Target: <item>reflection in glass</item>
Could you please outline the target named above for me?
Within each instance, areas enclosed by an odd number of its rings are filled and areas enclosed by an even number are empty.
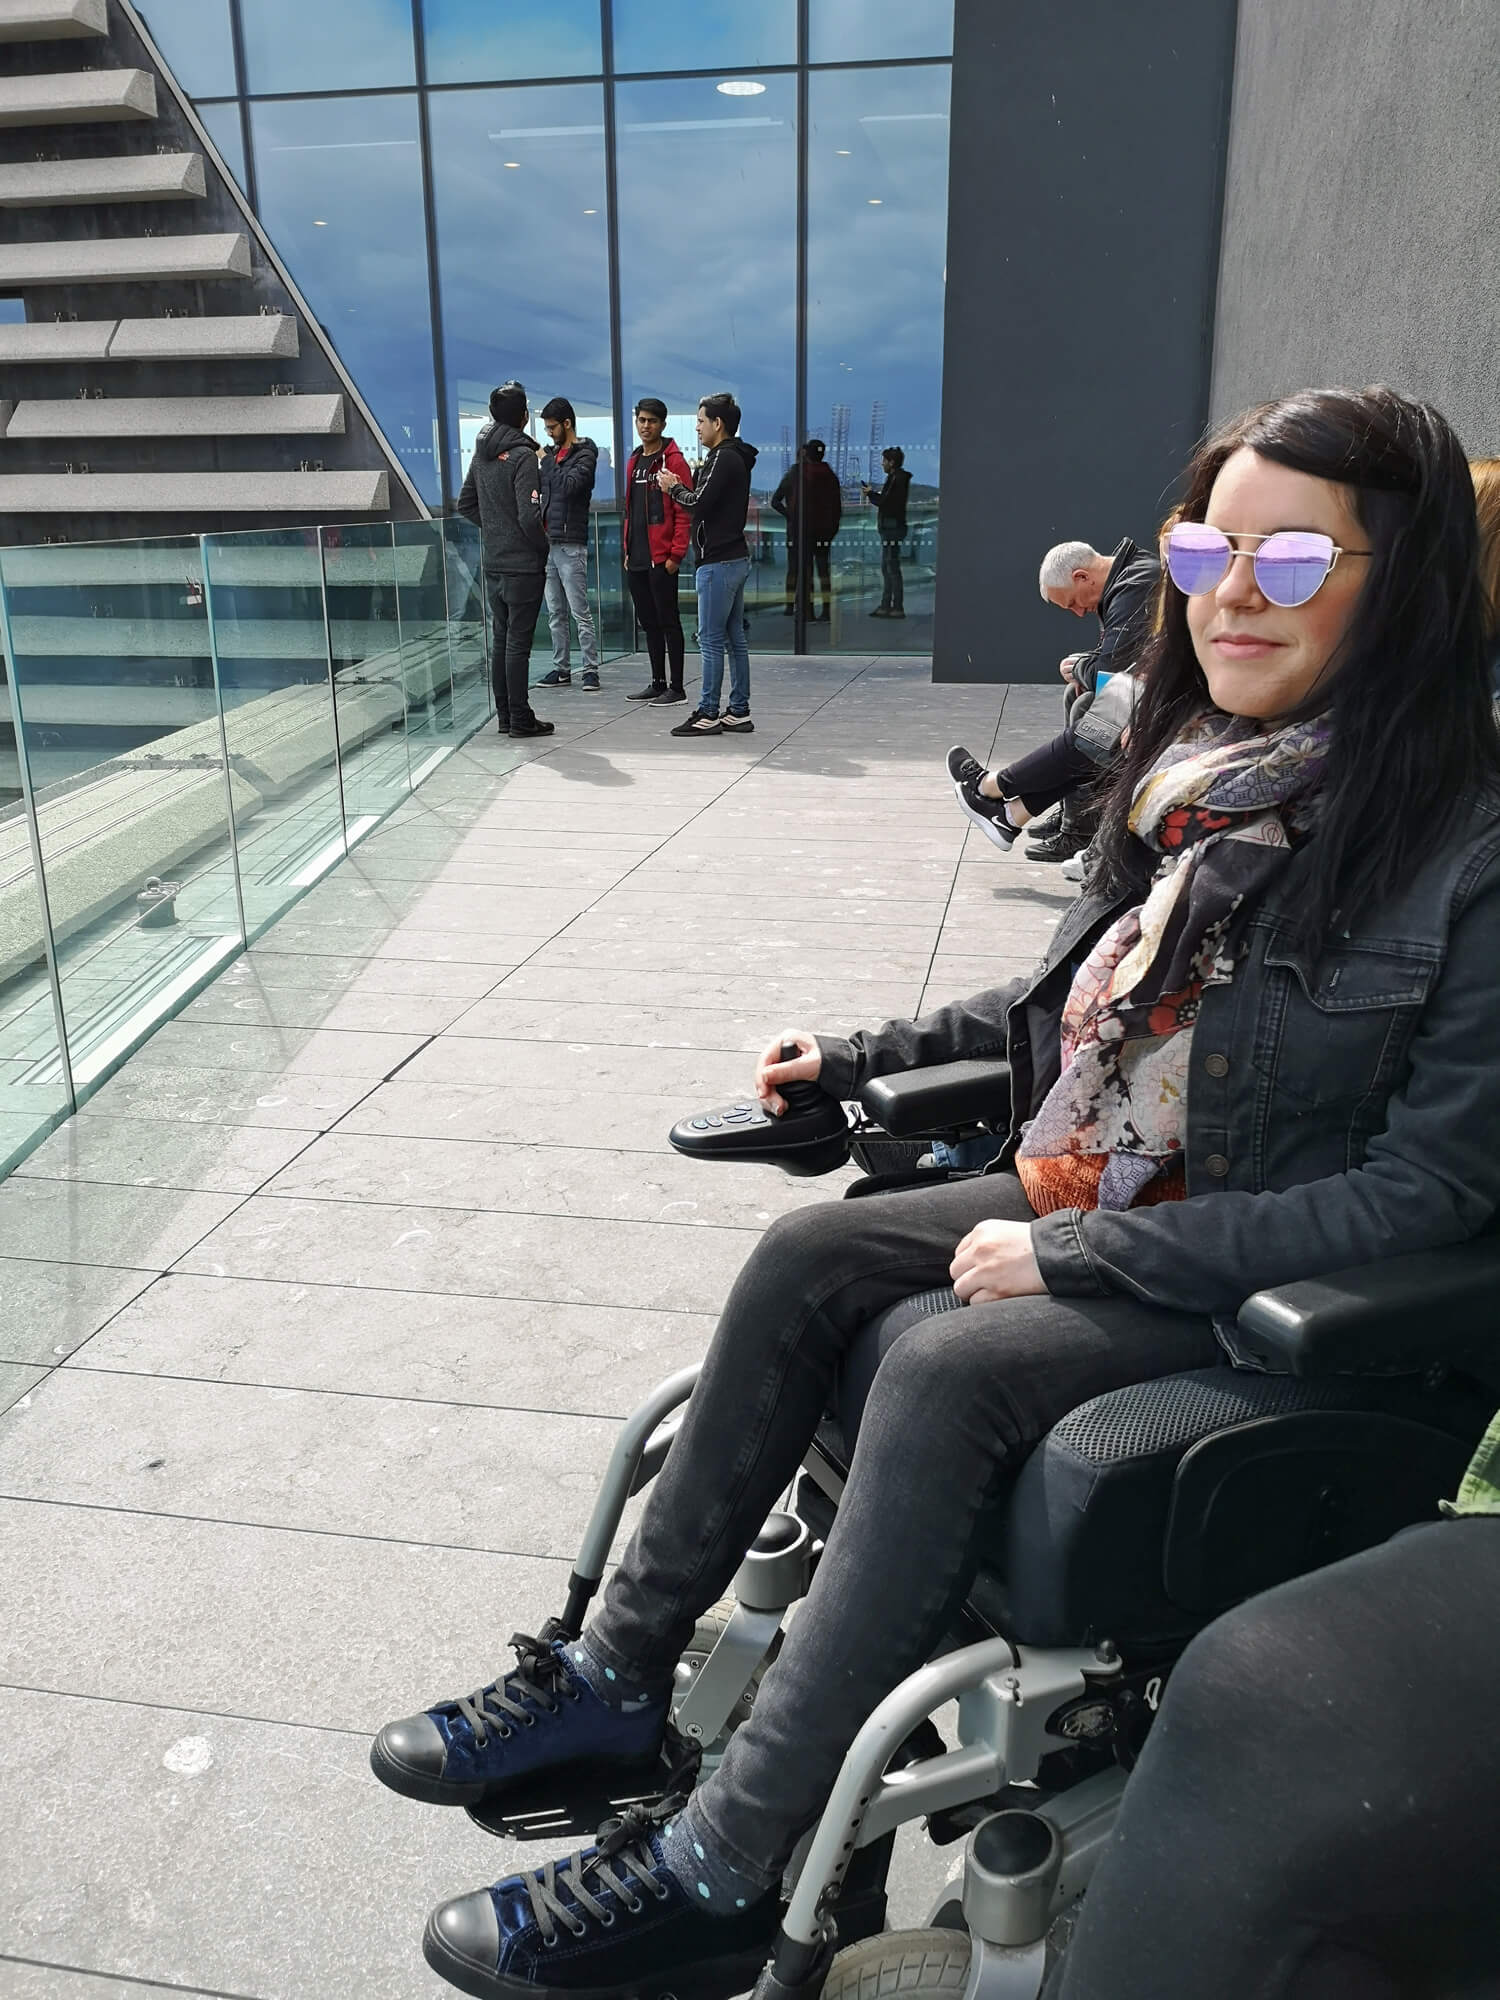
[[[598,74],[602,68],[599,0],[547,0],[545,7],[536,0],[422,0],[427,74],[432,83],[499,82],[519,78]]]
[[[205,537],[205,569],[231,769],[243,785],[236,789],[235,819],[246,926],[251,942],[345,854],[317,528],[295,528]]]
[[[0,551],[0,575],[14,647],[11,696],[20,719],[19,750],[27,761],[76,1095],[80,1099],[241,947],[242,943],[228,826],[228,792],[248,802],[251,787],[225,771],[198,543],[185,538],[127,544],[61,545]],[[47,1010],[31,1009],[35,1037],[9,1043],[22,1086],[56,1087],[61,1071]]]
[[[809,0],[809,60],[814,63],[842,63],[887,59],[909,59],[952,55],[954,0],[858,0]]]
[[[934,65],[903,70],[819,71],[809,78],[808,405],[810,430],[828,444],[828,459],[843,488],[844,517],[835,547],[832,620],[809,626],[809,642],[818,649],[929,651],[932,641],[932,586],[935,561],[947,186],[949,69]],[[901,555],[905,618],[871,620],[891,582],[883,577],[875,508],[864,500],[861,483],[880,486],[884,445],[900,445],[911,480]]]
[[[796,0],[661,0],[613,0],[614,58],[616,73],[707,68],[728,65],[747,67],[796,63]]]
[[[230,96],[237,88],[227,0],[150,0],[150,4],[139,9],[146,25],[182,90],[190,97]]]
[[[473,524],[456,515],[441,521],[444,543],[448,632],[453,678],[455,716],[475,716],[475,727],[481,726],[494,711],[487,659],[485,623],[486,613],[479,532]]]
[[[426,550],[412,544],[396,550],[391,524],[360,524],[322,529],[324,574],[347,841],[350,847],[410,791],[410,773],[407,752],[407,713],[398,576],[405,573],[415,593],[426,565]]]
[[[198,104],[195,108],[210,137],[239,186],[243,189],[246,179],[242,123],[238,101],[224,103]]]
[[[261,220],[323,324],[414,483],[430,502],[437,501],[436,416],[421,166],[414,95],[256,103],[251,109]]]
[[[241,14],[249,92],[343,90],[413,84],[415,67],[410,0],[244,0]]]
[[[694,418],[700,396],[728,388],[742,406],[741,435],[758,448],[747,531],[753,562],[746,595],[754,645],[786,647],[783,627],[757,629],[760,611],[780,613],[785,552],[783,524],[766,503],[791,462],[795,396],[795,85],[793,77],[772,75],[756,98],[724,98],[707,78],[621,84],[617,91],[618,186],[621,250],[622,353],[628,412],[642,395],[658,396],[669,406],[667,430],[691,462],[698,453]],[[679,244],[663,204],[663,191],[690,183],[698,224]],[[691,575],[683,573],[680,593],[692,629]]]
[[[476,655],[469,636],[449,626],[450,550],[441,521],[393,523],[402,680],[406,703],[407,756],[412,787],[420,785],[487,716],[482,650]],[[462,620],[468,595],[458,600],[457,609]]]
[[[603,93],[597,84],[436,93],[429,101],[433,182],[450,399],[457,435],[450,441],[453,484],[460,485],[494,385],[514,376],[526,384],[534,416],[554,394],[573,402],[581,435],[592,436],[601,451],[596,493],[603,500],[613,492]]]

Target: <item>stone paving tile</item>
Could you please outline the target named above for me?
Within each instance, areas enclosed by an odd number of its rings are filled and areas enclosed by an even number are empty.
[[[44,1367],[19,1365],[0,1361],[0,1412],[4,1411],[26,1396],[32,1388],[45,1377],[47,1371]]]
[[[753,1066],[738,1052],[659,1050],[646,1059],[639,1052],[607,1044],[593,1046],[580,1042],[558,1045],[522,1039],[512,1042],[444,1037],[429,1044],[405,1066],[400,1080],[406,1083],[444,1082],[480,1085],[503,1084],[525,1089],[556,1090],[586,1097],[590,1106],[603,1093],[622,1092],[681,1099],[686,1110],[708,1096],[720,1100],[742,1096],[751,1087]]]
[[[372,1089],[372,1078],[213,1069],[156,1069],[131,1062],[80,1108],[80,1118],[102,1117],[155,1119],[222,1126],[268,1126],[302,1131],[327,1129]]]
[[[854,1004],[864,1020],[900,1015],[914,1005],[922,982],[919,977],[893,978],[873,954],[857,994],[852,993],[852,980],[841,975],[785,975],[780,964],[755,977],[731,969],[691,972],[588,970],[567,964],[529,963],[514,970],[495,990],[495,998],[543,999],[558,1002],[583,1001],[631,1006],[682,1006],[686,1008],[758,1008],[765,1020],[783,1025],[821,1024],[827,1017],[845,1017]]]
[[[166,1990],[173,2000],[227,2000],[225,1995],[212,1995],[176,1984],[168,1989],[55,1966],[28,1964],[0,1954],[0,1975],[6,2000],[148,2000]],[[228,1996],[228,2000],[241,2000],[239,1995]]]
[[[0,1496],[382,1539],[562,1558],[574,1556],[617,1426],[612,1418],[534,1410],[445,1405],[346,1393],[305,1392],[79,1370],[58,1370],[0,1418]]]
[[[757,1225],[813,1202],[840,1198],[851,1171],[819,1178],[791,1178],[772,1165],[725,1164],[706,1174],[702,1163],[667,1152],[643,1159],[625,1151],[367,1135],[341,1130],[318,1140],[264,1190],[270,1194],[355,1202],[370,1200],[448,1208],[467,1207],[496,1212],[544,1213],[682,1224],[688,1226],[721,1225],[727,1217]],[[702,1103],[724,1102],[724,1095],[702,1094]]]
[[[369,1773],[364,1735],[227,1720],[207,1724],[194,1712],[135,1707],[25,1691],[0,1690],[0,1727],[15,1748],[0,1767],[0,1821],[8,1831],[4,1948],[16,1956],[107,1966],[114,1975],[241,2000],[421,2000],[436,1988],[419,1955],[423,1922],[432,1905],[507,1871],[515,1851],[480,1834],[464,1814],[417,1809],[383,1789]],[[57,1744],[62,1741],[108,1742],[110,1755],[90,1763],[87,1810],[57,1811]],[[128,2000],[148,2000],[138,1986]]]
[[[448,1029],[473,1002],[470,994],[393,993],[334,985],[246,985],[226,989],[219,981],[179,1017],[179,1023],[216,1022],[231,1026],[243,1024],[269,1028],[300,1028],[402,1034],[425,1037]],[[485,991],[502,976],[503,968],[490,968]]]
[[[493,1036],[563,1042],[613,1043],[650,1049],[695,1048],[731,1049],[758,1055],[778,1029],[767,1027],[771,1017],[762,1005],[744,1009],[631,1006],[617,1004],[523,999],[502,991],[473,1004],[455,1023],[448,1038]],[[845,992],[845,1014],[821,1013],[818,1025],[827,1032],[846,1035],[872,1020],[867,1012],[849,1012]]]
[[[168,1121],[95,1116],[68,1121],[17,1169],[17,1177],[166,1187],[236,1194],[250,1193],[269,1180],[317,1135],[312,1131],[249,1127],[182,1127]]]
[[[572,1090],[527,1089],[506,1084],[413,1083],[398,1078],[374,1091],[341,1122],[341,1130],[417,1138],[488,1140],[611,1148],[659,1156],[668,1131],[688,1109],[680,1095],[644,1095],[615,1090],[597,1104],[582,1103]],[[705,1093],[721,1102],[739,1092]]]
[[[165,1269],[236,1209],[237,1197],[148,1187],[12,1178],[0,1186],[0,1256],[49,1259],[68,1264],[102,1264],[160,1271]]]
[[[82,1367],[286,1388],[320,1389],[496,1408],[545,1408],[627,1415],[662,1378],[703,1358],[715,1314],[508,1299],[502,1302],[458,1295],[173,1273],[158,1279],[88,1343],[76,1359]]]
[[[923,932],[920,943],[896,944],[862,934],[852,943],[825,948],[819,936],[798,936],[770,921],[747,936],[693,938],[690,925],[664,922],[656,933],[640,939],[628,935],[605,944],[596,936],[566,932],[538,949],[523,970],[541,976],[555,969],[587,969],[605,955],[612,971],[606,976],[614,980],[631,974],[695,976],[701,968],[713,975],[753,978],[759,971],[774,972],[778,980],[817,979],[854,982],[920,979],[927,974],[935,937]]]
[[[0,1684],[37,1686],[119,1702],[373,1734],[386,1719],[481,1685],[508,1656],[504,1641],[512,1630],[534,1631],[559,1608],[568,1570],[559,1558],[480,1553],[469,1550],[32,1501],[0,1501],[0,1548],[6,1552],[6,1619],[0,1630]]]
[[[150,1272],[127,1268],[0,1257],[0,1298],[5,1304],[0,1319],[0,1360],[54,1366],[84,1342],[150,1283]]]
[[[304,1074],[329,1077],[346,1076],[376,1080],[392,1072],[425,1045],[425,1035],[216,1024],[199,1021],[171,1021],[158,1031],[138,1054],[137,1067],[174,1071],[180,1066],[202,1069],[253,1070],[289,1078]]]
[[[180,1261],[182,1269],[215,1275],[296,1278],[311,1283],[350,1284],[402,1290],[439,1290],[479,1296],[714,1312],[753,1244],[755,1228],[685,1228],[649,1223],[368,1203],[356,1207],[259,1195],[248,1199]]]

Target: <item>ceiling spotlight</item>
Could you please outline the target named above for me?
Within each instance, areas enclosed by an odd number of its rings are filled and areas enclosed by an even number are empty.
[[[326,221],[322,219],[314,219],[313,226],[319,227],[323,227],[327,226]]]
[[[851,153],[850,149],[836,149],[837,156],[844,157],[850,157]]]
[[[592,216],[597,214],[597,210],[593,208],[588,208],[583,211],[584,215]]]
[[[883,205],[882,198],[868,198],[868,205]]]
[[[516,169],[520,167],[521,163],[517,161],[504,161],[504,166],[509,169]]]
[[[718,93],[733,97],[748,97],[764,94],[766,87],[763,83],[748,79],[730,79],[719,83],[716,87]]]

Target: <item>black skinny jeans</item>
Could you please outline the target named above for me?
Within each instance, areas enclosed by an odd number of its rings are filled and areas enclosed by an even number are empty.
[[[1125,1297],[1065,1299],[1042,1296],[967,1307],[919,1323],[897,1341],[881,1366],[866,1406],[847,1486],[816,1578],[720,1767],[695,1793],[698,1808],[735,1866],[763,1887],[777,1880],[801,1832],[819,1816],[846,1750],[876,1704],[939,1644],[971,1576],[975,1522],[1004,1477],[1063,1415],[1099,1392],[1218,1359],[1208,1318],[1149,1308]],[[956,1243],[981,1219],[1031,1219],[1017,1180],[998,1174],[921,1191],[809,1207],[774,1223],[734,1283],[680,1431],[590,1631],[591,1644],[623,1675],[648,1681],[669,1678],[699,1615],[722,1595],[769,1511],[795,1474],[825,1409],[838,1362],[859,1329],[887,1304],[947,1282]]]
[[[1162,1709],[1128,1787],[1115,1837],[1090,1886],[1072,1946],[1047,1990],[1048,2000],[1469,2000],[1500,1994],[1500,1900],[1496,1884],[1496,1804],[1500,1797],[1500,1734],[1495,1717],[1496,1660],[1500,1658],[1500,1518],[1475,1518],[1430,1525],[1265,1594],[1221,1618],[1194,1641],[1170,1679]]]
[[[638,622],[645,634],[653,681],[667,685],[667,668],[670,663],[670,685],[673,691],[682,693],[684,682],[684,635],[679,609],[677,576],[668,572],[664,564],[654,564],[648,569],[628,568],[627,577]]]
[[[491,614],[491,675],[497,717],[503,727],[508,721],[526,722],[532,715],[529,693],[530,658],[534,633],[545,592],[545,570],[534,572],[506,572],[488,576]]]

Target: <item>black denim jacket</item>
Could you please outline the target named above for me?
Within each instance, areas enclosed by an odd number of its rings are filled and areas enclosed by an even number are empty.
[[[1231,984],[1207,988],[1194,1034],[1185,1130],[1186,1201],[1121,1212],[1061,1210],[1032,1223],[1033,1244],[1044,1281],[1057,1296],[1124,1292],[1163,1307],[1213,1313],[1233,1354],[1232,1315],[1259,1288],[1467,1239],[1490,1228],[1500,1204],[1500,797],[1474,800],[1457,834],[1401,896],[1309,953],[1292,936],[1311,845],[1296,854],[1271,894],[1235,927],[1240,961]],[[1086,894],[1067,911],[1036,973],[926,1015],[843,1039],[820,1036],[825,1090],[848,1097],[870,1076],[976,1056],[1007,1055],[1013,1067],[1011,1132],[1003,1166],[1058,1075],[1060,1014],[1075,968],[1124,904]]]

